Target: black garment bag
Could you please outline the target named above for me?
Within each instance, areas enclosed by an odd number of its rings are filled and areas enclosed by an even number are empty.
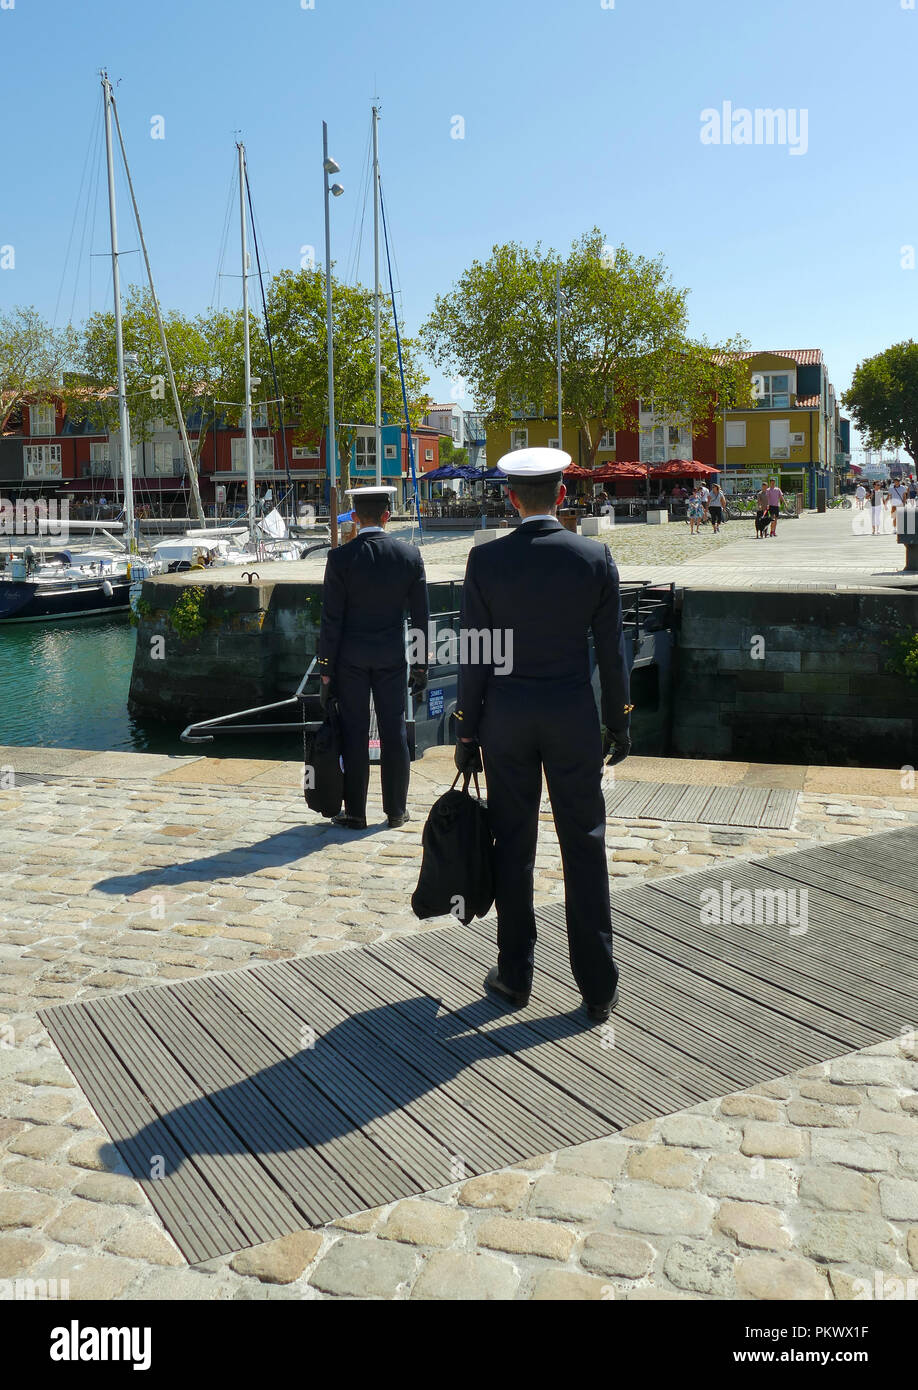
[[[308,807],[319,814],[329,818],[340,814],[343,800],[343,768],[341,754],[341,738],[340,719],[337,699],[331,698],[328,703],[323,724],[315,731],[304,730],[304,795]]]
[[[450,913],[465,925],[488,913],[494,902],[493,843],[486,802],[481,799],[477,773],[474,778],[476,797],[469,793],[470,774],[465,775],[462,790],[456,788],[461,774],[457,774],[451,788],[435,802],[430,811],[422,835],[423,856],[418,883],[410,902],[416,916],[422,919]]]

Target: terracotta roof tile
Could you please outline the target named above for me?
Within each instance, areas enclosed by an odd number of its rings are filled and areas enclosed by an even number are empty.
[[[773,349],[771,350],[758,350],[741,353],[740,357],[747,360],[761,355],[782,356],[790,358],[800,365],[818,365],[823,363],[823,354],[821,349]]]

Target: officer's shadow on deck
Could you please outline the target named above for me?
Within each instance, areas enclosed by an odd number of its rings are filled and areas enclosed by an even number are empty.
[[[100,1157],[111,1166],[125,1162],[132,1177],[144,1180],[177,1172],[185,1158],[175,1160],[176,1145],[187,1158],[197,1154],[251,1154],[257,1156],[316,1147],[352,1134],[373,1121],[395,1114],[417,1099],[456,1078],[479,1061],[505,1053],[521,1053],[548,1040],[487,995],[464,1009],[465,1018],[449,1013],[438,1018],[441,1002],[425,994],[394,1004],[382,1004],[353,1015],[315,1038],[314,1043],[243,1079],[174,1108],[115,1146],[106,1145]],[[463,1134],[473,1120],[457,1107],[453,1126],[447,1124],[430,1139],[432,1150],[439,1146],[445,1155],[463,1151]],[[507,1125],[501,1113],[502,1091],[488,1087],[473,1117],[477,1124],[500,1134]],[[592,1029],[579,1010],[552,1016],[553,1034],[561,1038],[578,1036]],[[193,1074],[196,1048],[189,1041],[181,1045],[185,1068]],[[239,1057],[247,1052],[242,1028],[231,1050]],[[477,1029],[493,1021],[500,1025],[484,1034]],[[397,1165],[398,1155],[393,1152],[386,1157]],[[165,1145],[164,1126],[173,1142]]]
[[[378,832],[380,826],[371,824],[363,831],[344,833],[329,822],[311,822],[285,829],[254,843],[166,866],[156,866],[131,873],[113,875],[100,880],[92,886],[97,891],[108,894],[129,896],[158,887],[171,887],[188,882],[210,882],[245,877],[267,867],[280,867],[294,864],[334,842],[350,843]]]

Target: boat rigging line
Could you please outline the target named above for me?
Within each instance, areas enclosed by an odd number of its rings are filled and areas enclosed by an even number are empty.
[[[278,381],[271,328],[263,278],[258,237],[247,165],[243,163],[243,168],[260,291],[267,344],[282,444],[287,493],[278,509],[283,516],[283,502],[289,501],[292,511],[291,516],[295,517],[295,495],[289,460],[284,415],[284,404]]]
[[[411,472],[415,513],[417,521],[419,536],[423,535],[411,423],[408,404],[397,309],[396,309],[388,228],[381,179],[379,179],[379,200],[389,279],[399,372],[408,446],[409,460]]]

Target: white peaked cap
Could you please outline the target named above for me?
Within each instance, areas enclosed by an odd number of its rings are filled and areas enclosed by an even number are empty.
[[[346,494],[353,498],[358,498],[362,496],[381,496],[394,494],[397,490],[395,486],[377,486],[362,486],[346,489]]]
[[[497,467],[510,478],[533,479],[562,473],[572,462],[572,457],[563,450],[546,447],[533,447],[513,451],[503,456],[498,462]]]

